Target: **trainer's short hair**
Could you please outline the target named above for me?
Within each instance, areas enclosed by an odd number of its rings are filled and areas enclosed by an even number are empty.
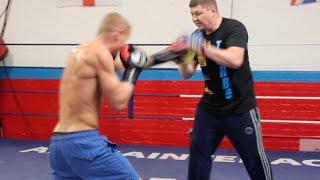
[[[194,7],[198,5],[212,5],[216,7],[217,10],[218,8],[217,9],[217,4],[216,0],[190,0],[189,5],[189,7]]]

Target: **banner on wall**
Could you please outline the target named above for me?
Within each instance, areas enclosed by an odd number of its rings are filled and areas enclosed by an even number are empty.
[[[121,0],[57,0],[57,7],[68,7],[81,6],[85,7],[102,6],[117,6],[121,4]]]
[[[293,5],[299,5],[309,3],[320,2],[320,0],[291,0],[291,5],[295,6]]]

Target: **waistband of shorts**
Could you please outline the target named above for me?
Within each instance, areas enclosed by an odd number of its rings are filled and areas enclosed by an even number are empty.
[[[85,130],[87,131],[82,131],[66,133],[53,133],[51,140],[62,140],[71,139],[86,138],[91,137],[100,136],[100,132],[99,134],[98,130]]]

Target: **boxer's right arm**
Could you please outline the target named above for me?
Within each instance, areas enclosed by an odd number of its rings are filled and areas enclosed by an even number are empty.
[[[134,86],[131,84],[127,82],[120,81],[115,72],[115,70],[113,62],[113,58],[110,53],[107,53],[103,51],[102,51],[98,53],[98,59],[99,63],[97,68],[98,70],[97,74],[98,74],[99,85],[102,92],[102,94],[108,101],[109,106],[112,110],[117,111],[124,109],[128,104],[128,102],[132,94]]]

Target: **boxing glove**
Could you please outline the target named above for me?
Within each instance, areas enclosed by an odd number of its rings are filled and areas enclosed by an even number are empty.
[[[135,85],[136,82],[143,68],[147,61],[147,57],[144,51],[141,49],[137,47],[135,47],[131,44],[126,44],[120,51],[120,57],[121,61],[125,68],[125,70],[122,79],[124,81],[126,81],[134,85]]]

